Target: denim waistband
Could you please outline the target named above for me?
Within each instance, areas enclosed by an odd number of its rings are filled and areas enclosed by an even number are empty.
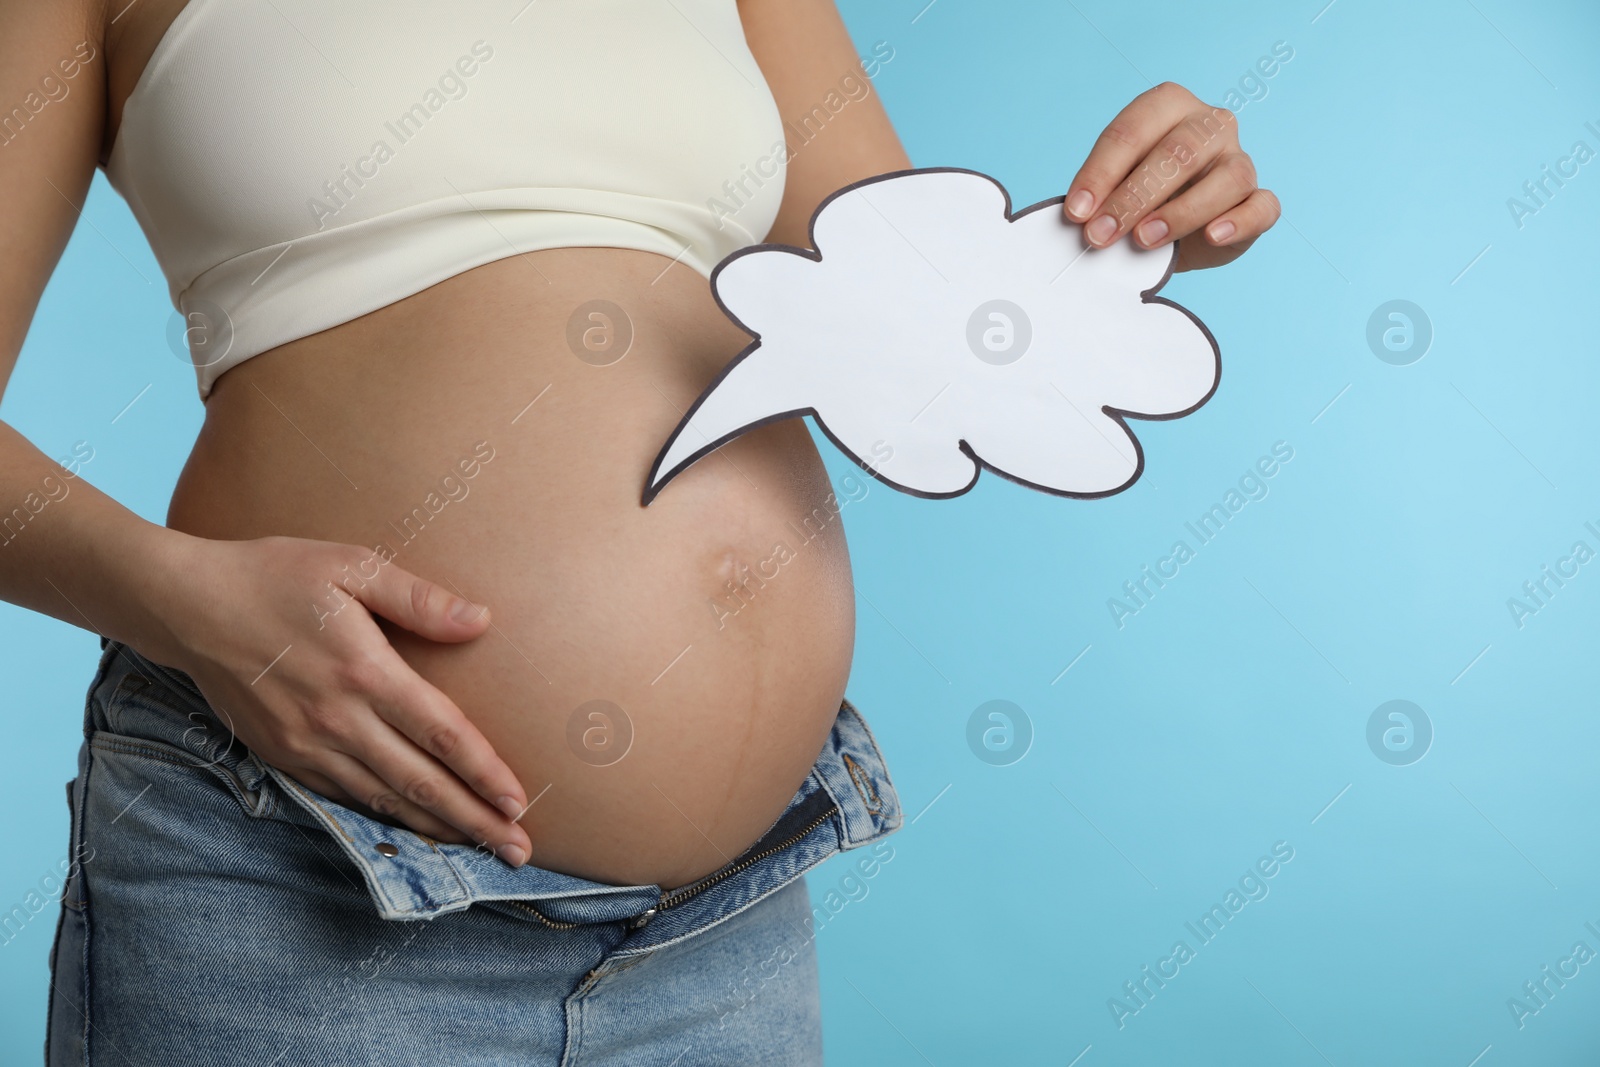
[[[237,744],[187,674],[154,662],[120,642],[105,640],[99,672],[87,706],[86,734],[96,733],[95,710],[117,700],[160,709],[141,718],[140,735],[184,750],[198,765],[226,769],[233,787],[256,796],[256,807],[323,828],[360,872],[379,915],[390,920],[428,919],[479,904],[505,908],[552,926],[625,921],[634,929],[621,951],[645,951],[690,936],[783,887],[835,852],[857,848],[898,830],[903,816],[887,767],[864,719],[848,700],[842,701],[836,721],[809,775],[767,833],[741,855],[694,884],[664,893],[659,886],[612,886],[527,865],[513,869],[479,847],[443,843],[356,812],[310,790]],[[143,682],[158,685],[164,698],[129,697],[130,687],[144,692]]]

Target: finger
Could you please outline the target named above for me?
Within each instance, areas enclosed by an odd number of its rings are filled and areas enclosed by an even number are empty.
[[[1281,216],[1281,205],[1274,193],[1264,189],[1255,189],[1244,202],[1225,212],[1205,227],[1206,241],[1215,246],[1231,246],[1251,241],[1272,227]]]
[[[1173,83],[1163,83],[1134,98],[1107,126],[1097,139],[1089,155],[1071,182],[1065,204],[1067,216],[1077,222],[1087,221],[1103,203],[1112,190],[1126,178],[1136,162],[1144,157],[1197,103],[1192,94]]]
[[[374,798],[371,807],[388,814],[402,799],[431,813],[467,835],[472,841],[487,843],[511,865],[520,865],[531,852],[531,842],[523,828],[498,812],[403,735],[385,723],[364,732],[356,747],[346,751],[363,763],[386,785],[386,791]]]
[[[1105,247],[1132,230],[1144,218],[1204,171],[1218,157],[1236,147],[1232,115],[1224,109],[1214,109],[1228,119],[1192,114],[1163,136],[1156,147],[1139,162],[1127,179],[1115,188],[1084,229],[1085,236],[1094,247]]]
[[[372,612],[430,640],[445,642],[461,642],[481,635],[488,627],[488,610],[433,583],[418,577],[392,564],[386,564],[378,569],[376,576],[359,584],[352,582],[346,590]]]
[[[1160,207],[1149,212],[1133,229],[1135,240],[1144,248],[1154,248],[1186,236],[1237,206],[1241,206],[1255,190],[1256,170],[1246,154],[1234,151],[1221,155],[1194,184]]]
[[[413,831],[437,840],[452,843],[472,843],[462,833],[423,809],[399,797],[369,770],[356,760],[341,753],[330,751],[324,755],[333,762],[326,773],[308,770],[296,771],[293,776],[304,785],[334,801],[356,810],[364,810],[397,820]],[[371,802],[381,797],[393,799],[384,802],[394,810],[388,812],[382,811]]]
[[[445,766],[482,798],[493,805],[513,822],[525,812],[528,802],[525,790],[510,767],[498,756],[490,742],[451,700],[401,661],[385,672],[381,687],[368,690],[376,695],[372,706],[382,718],[430,756]]]

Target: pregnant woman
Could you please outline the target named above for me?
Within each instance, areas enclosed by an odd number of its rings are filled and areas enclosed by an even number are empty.
[[[7,206],[0,325],[7,374],[98,166],[129,204],[165,273],[206,413],[162,527],[142,520],[0,426],[0,498],[10,503],[0,596],[103,635],[71,797],[73,858],[54,953],[48,1048],[50,1064],[816,1063],[820,1058],[817,980],[803,872],[841,849],[877,863],[902,816],[888,774],[862,718],[844,698],[853,644],[853,593],[839,504],[802,422],[780,422],[743,436],[684,473],[648,510],[638,503],[649,462],[690,403],[747,340],[712,301],[706,275],[729,251],[764,240],[804,246],[811,212],[838,186],[909,165],[869,81],[895,54],[885,42],[858,56],[829,0],[188,0],[0,3],[0,104],[0,195]],[[1181,267],[1226,263],[1276,220],[1227,113],[1167,84],[1141,95],[1109,126],[1070,188],[1065,210],[1091,245],[1181,243]]]

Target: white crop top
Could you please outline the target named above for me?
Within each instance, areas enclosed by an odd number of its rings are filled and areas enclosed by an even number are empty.
[[[256,354],[369,313],[475,266],[532,250],[579,245],[641,249],[674,258],[706,276],[730,251],[762,240],[776,215],[784,184],[784,131],[774,100],[747,46],[734,0],[189,0],[160,42],[129,98],[105,171],[143,228],[186,323],[202,399],[222,372]]]

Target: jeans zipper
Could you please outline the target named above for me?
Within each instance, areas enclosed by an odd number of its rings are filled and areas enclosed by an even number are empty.
[[[750,867],[756,863],[796,844],[839,811],[837,805],[832,805],[804,827],[781,842],[721,869],[700,881],[670,893],[663,891],[658,904],[644,913],[652,916],[660,911],[677,907],[710,888]],[[512,906],[531,914],[548,927],[560,930],[572,929],[582,924],[557,921],[550,918],[531,905],[516,901],[508,901]]]
[[[659,911],[678,906],[724,880],[737,874],[759,861],[793,846],[823,823],[838,813],[837,805],[832,805],[803,828],[780,843],[763,850],[716,872],[701,881],[682,888],[670,894],[664,892],[656,908]]]

